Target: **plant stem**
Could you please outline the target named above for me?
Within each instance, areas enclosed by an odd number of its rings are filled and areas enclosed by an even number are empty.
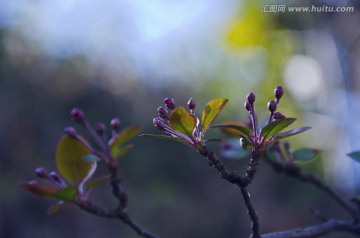
[[[262,235],[261,238],[305,238],[303,237],[313,238],[322,236],[334,231],[341,231],[356,234],[360,237],[360,224],[355,224],[351,221],[345,220],[330,220],[326,222],[319,225],[310,226],[305,228],[301,228],[292,230],[271,233]]]
[[[247,206],[249,216],[252,222],[252,228],[251,226],[252,231],[252,235],[251,238],[260,238],[260,229],[258,217],[254,207],[251,202],[249,193],[247,192],[246,188],[242,187],[240,187],[241,192],[245,202],[246,208]]]
[[[299,167],[294,164],[283,164],[272,161],[265,154],[264,158],[265,156],[266,161],[272,165],[275,170],[281,173],[284,173],[289,176],[297,179],[303,182],[309,183],[315,186],[326,193],[327,194],[337,203],[345,210],[348,212],[352,215],[354,219],[358,219],[358,212],[350,205],[343,199],[332,189],[312,174],[303,173]]]

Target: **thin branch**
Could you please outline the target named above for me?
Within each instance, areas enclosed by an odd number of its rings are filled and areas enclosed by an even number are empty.
[[[316,177],[314,175],[306,173],[303,173],[299,167],[294,164],[283,164],[272,161],[268,156],[264,155],[266,161],[270,163],[277,172],[284,173],[288,176],[295,178],[303,182],[309,183],[315,186],[326,193],[336,202],[344,209],[350,213],[353,217],[354,219],[358,218],[358,212],[350,205],[343,199],[332,189]]]
[[[118,206],[113,211],[108,211],[95,205],[88,201],[81,201],[77,203],[80,208],[92,214],[102,217],[119,220],[130,227],[140,236],[147,238],[160,238],[157,236],[152,234],[135,222],[130,216],[127,211],[128,198],[127,194],[121,185],[121,179],[118,173],[117,164],[114,159],[110,158],[109,162],[108,167],[110,174],[110,183],[112,190],[113,195],[117,198],[118,202]]]
[[[356,224],[351,221],[345,220],[330,220],[326,222],[319,225],[310,226],[305,228],[301,228],[292,230],[271,233],[262,235],[261,238],[296,238],[317,237],[322,236],[327,234],[331,232],[338,231],[346,232],[356,234],[360,236],[360,224],[356,222]]]
[[[208,159],[211,166],[215,168],[218,172],[221,178],[222,178],[233,184],[237,184],[240,187],[246,187],[251,183],[254,178],[257,171],[257,167],[259,163],[260,154],[255,152],[252,153],[252,157],[250,160],[245,176],[241,176],[238,171],[236,171],[230,172],[221,161],[214,152],[210,151],[207,147],[204,147],[203,150],[199,151],[200,154],[204,156]]]
[[[203,151],[200,151],[201,154],[206,157],[209,161],[211,166],[215,168],[219,173],[220,177],[226,180],[231,183],[238,185],[240,187],[241,193],[245,202],[252,225],[251,227],[252,233],[251,238],[260,238],[260,229],[259,220],[255,209],[251,201],[249,193],[247,191],[246,187],[251,183],[254,178],[257,171],[257,167],[259,163],[260,154],[253,152],[245,176],[241,177],[237,172],[230,172],[219,159],[214,152],[210,151],[205,147]]]
[[[250,196],[245,187],[240,187],[243,198],[244,198],[245,204],[248,210],[248,213],[252,222],[252,228],[251,226],[252,231],[252,235],[251,238],[260,238],[260,229],[258,217],[250,199]]]
[[[160,238],[157,236],[152,234],[143,228],[138,224],[131,219],[127,212],[122,213],[116,210],[112,211],[108,211],[93,204],[88,201],[84,201],[79,203],[78,202],[78,206],[85,211],[97,216],[112,219],[116,219],[121,221],[130,227],[140,236],[141,236],[145,238]]]

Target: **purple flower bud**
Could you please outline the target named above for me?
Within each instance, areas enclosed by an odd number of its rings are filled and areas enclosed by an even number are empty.
[[[121,122],[119,118],[114,118],[110,121],[112,122],[110,123],[112,128],[114,129],[112,130],[118,131],[120,128]]]
[[[272,112],[272,113],[276,111],[277,107],[277,103],[273,100],[272,100],[268,102],[267,106],[270,112]]]
[[[192,98],[191,97],[187,103],[187,105],[190,110],[194,110],[196,106],[195,100]]]
[[[254,93],[252,92],[250,92],[247,96],[247,100],[252,106],[255,101],[256,97]]]
[[[61,184],[63,183],[63,182],[59,175],[55,172],[51,172],[49,175],[50,179],[54,182]]]
[[[159,107],[158,107],[157,111],[159,116],[164,119],[167,119],[168,121],[169,117],[167,109],[161,106]]]
[[[76,139],[78,138],[78,134],[76,130],[74,129],[76,128],[70,127],[66,127],[64,130],[64,134],[65,134],[71,138]]]
[[[249,113],[251,110],[251,106],[249,101],[246,101],[244,105],[244,106]]]
[[[275,96],[277,100],[277,103],[283,95],[284,93],[284,89],[280,86],[279,86],[275,88],[274,93]]]
[[[175,102],[174,99],[170,98],[165,98],[164,100],[165,106],[172,110],[176,108]]]
[[[153,124],[157,129],[161,130],[165,130],[165,125],[163,119],[162,119],[158,117],[159,118],[154,118],[153,120]]]
[[[279,112],[274,112],[273,117],[275,120],[286,118],[284,115]]]
[[[39,167],[35,169],[35,174],[38,176],[36,177],[42,178],[46,178],[48,177],[45,169],[41,167]]]
[[[84,112],[80,109],[79,108],[75,108],[71,110],[71,114],[75,121],[76,121],[80,123],[84,123],[85,121],[85,116]]]
[[[103,135],[106,130],[106,127],[104,123],[100,122],[98,123],[97,123],[95,128],[96,132],[100,135]]]
[[[40,183],[36,182],[38,181],[32,180],[27,183],[30,185],[37,185]]]

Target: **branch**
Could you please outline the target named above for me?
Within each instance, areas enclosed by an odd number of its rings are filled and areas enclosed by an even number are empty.
[[[251,183],[254,178],[257,171],[257,167],[259,164],[259,159],[262,155],[253,150],[252,157],[249,163],[245,176],[240,176],[238,171],[236,171],[230,172],[221,161],[214,152],[211,151],[205,146],[199,153],[204,156],[209,160],[209,164],[217,170],[221,178],[222,178],[233,184],[236,184],[240,187],[246,187]]]
[[[252,228],[251,226],[252,231],[252,235],[251,238],[260,238],[260,229],[258,217],[250,199],[250,196],[246,189],[247,188],[240,187],[243,198],[244,198],[245,204],[248,210],[248,213],[252,222]]]
[[[251,238],[260,238],[260,229],[259,220],[254,207],[250,199],[250,196],[245,187],[251,183],[254,178],[257,171],[257,167],[259,163],[260,154],[253,151],[252,155],[253,155],[249,163],[249,168],[248,166],[246,174],[243,178],[236,172],[230,172],[219,159],[214,152],[210,151],[205,147],[203,151],[200,151],[201,154],[206,157],[209,161],[211,166],[215,168],[219,173],[220,177],[226,180],[231,183],[239,186],[248,211],[249,216],[252,224],[251,228],[252,230],[252,234]]]
[[[353,223],[352,221],[342,220],[330,220],[320,225],[310,226],[305,228],[301,228],[292,230],[271,233],[262,235],[261,238],[296,238],[313,237],[317,237],[325,235],[331,232],[338,231],[346,232],[356,234],[360,236],[360,223]]]
[[[353,217],[354,219],[358,218],[358,214],[356,210],[351,206],[335,192],[335,191],[325,184],[323,182],[313,175],[308,173],[303,173],[299,167],[297,165],[293,164],[283,164],[272,161],[266,154],[264,156],[267,162],[270,163],[277,172],[284,173],[288,176],[295,178],[303,182],[309,183],[315,186],[326,193],[327,194],[344,209],[350,213]]]
[[[85,211],[94,215],[101,217],[112,219],[116,219],[121,221],[132,228],[138,235],[147,238],[159,238],[159,237],[152,234],[143,228],[138,224],[130,218],[129,214],[126,212],[120,212],[119,210],[109,211],[108,211],[93,204],[88,201],[85,201],[78,203],[78,206]]]
[[[127,194],[121,185],[121,179],[118,173],[117,164],[114,159],[110,159],[108,167],[110,174],[110,184],[112,188],[112,192],[118,201],[118,206],[112,211],[108,211],[95,205],[88,201],[81,201],[77,203],[80,208],[88,212],[97,216],[102,217],[119,220],[130,227],[140,236],[147,238],[160,238],[157,236],[152,234],[135,222],[130,216],[127,211],[128,198]]]

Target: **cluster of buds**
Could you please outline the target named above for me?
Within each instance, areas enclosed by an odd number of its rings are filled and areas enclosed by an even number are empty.
[[[244,106],[247,111],[248,111],[251,122],[251,126],[252,128],[253,134],[250,135],[250,141],[243,138],[240,139],[240,143],[243,148],[247,150],[251,148],[258,149],[264,144],[262,132],[260,128],[258,128],[256,115],[255,114],[254,104],[256,99],[256,95],[252,92],[247,95],[246,100]],[[268,119],[268,125],[274,120],[278,120],[286,118],[284,115],[277,111],[278,104],[284,93],[284,89],[280,86],[279,86],[274,89],[275,100],[270,100],[267,105],[267,107],[270,112],[269,121]]]
[[[120,131],[121,120],[117,118],[112,119],[110,124],[112,129],[112,137],[107,141],[106,132],[106,126],[103,122],[99,122],[92,126],[88,122],[84,113],[81,109],[75,108],[70,112],[73,119],[84,127],[95,141],[95,147],[82,136],[72,127],[68,127],[63,130],[65,135],[61,138],[57,147],[56,158],[57,172],[52,172],[48,173],[44,168],[40,167],[35,169],[35,173],[38,178],[44,179],[49,181],[50,185],[41,184],[34,180],[22,183],[18,186],[38,196],[54,198],[61,200],[58,204],[62,204],[64,201],[69,202],[73,202],[86,201],[91,190],[98,184],[107,180],[109,176],[102,177],[95,179],[92,178],[97,168],[97,162],[103,161],[112,169],[109,171],[115,171],[117,163],[116,159],[125,155],[134,146],[130,145],[125,145],[125,143],[137,135],[142,128],[140,125],[129,126]]]
[[[47,173],[47,172],[43,167],[39,167],[34,170],[35,174],[38,178],[45,179],[49,181],[57,188],[65,188],[67,185],[63,178],[56,172],[52,171],[54,172]],[[37,184],[37,181],[33,180],[28,183]]]
[[[277,107],[280,101],[280,100],[284,93],[284,89],[280,86],[279,86],[274,89],[275,100],[271,100],[269,101],[267,107],[268,105],[268,109],[270,112],[269,123],[274,119],[276,120],[285,118],[285,116],[281,113],[277,111]]]
[[[189,111],[188,113],[183,107],[177,108],[174,99],[170,98],[165,98],[164,103],[165,107],[160,105],[157,109],[158,117],[153,119],[153,123],[154,127],[169,134],[173,138],[179,139],[184,143],[196,149],[200,149],[203,147],[202,136],[203,135],[200,131],[198,126],[199,124],[199,120],[196,116],[195,111],[196,104],[194,99],[190,98],[187,103]],[[194,128],[191,128],[191,131],[188,133],[181,132],[176,130],[177,129],[172,128],[171,124],[177,124],[178,122],[175,115],[172,118],[173,112],[178,113],[182,113],[187,114],[191,121],[193,121]]]
[[[75,128],[71,127],[66,127],[63,133],[70,137],[79,141],[89,149],[92,153],[97,155],[100,159],[105,161],[109,161],[111,156],[108,148],[114,140],[119,134],[121,122],[119,118],[113,118],[110,123],[112,130],[112,136],[107,144],[105,140],[106,130],[107,129],[105,123],[101,122],[96,123],[95,127],[92,127],[86,118],[85,114],[82,110],[78,108],[71,109],[71,115],[75,121],[82,125],[89,133],[93,138],[102,151],[98,151],[83,137],[77,132]]]

